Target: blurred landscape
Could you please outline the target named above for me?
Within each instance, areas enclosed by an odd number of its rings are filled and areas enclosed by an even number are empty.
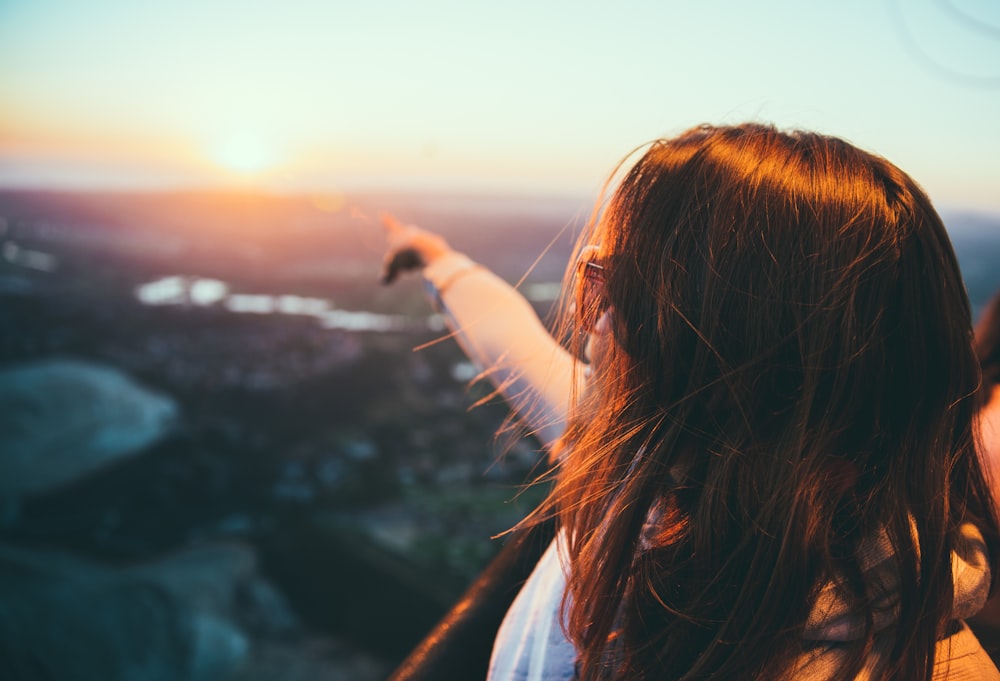
[[[494,434],[508,412],[495,400],[469,410],[490,391],[468,384],[477,372],[445,334],[415,275],[384,288],[379,282],[384,239],[377,216],[381,209],[440,231],[456,246],[515,282],[543,252],[521,287],[544,317],[554,300],[573,236],[589,206],[563,200],[398,196],[270,196],[200,193],[132,195],[0,192],[0,429],[8,445],[0,463],[0,544],[8,549],[0,574],[21,575],[28,565],[62,566],[64,581],[99,566],[127,574],[148,563],[159,577],[145,584],[157,594],[170,593],[169,580],[185,579],[167,610],[185,639],[187,652],[163,648],[178,670],[200,654],[208,677],[382,679],[421,638],[504,543],[493,537],[514,525],[544,492],[524,487],[539,459],[533,440],[498,443]],[[54,627],[74,631],[73,607],[86,611],[92,603],[64,596],[51,613],[35,611],[33,628],[0,620],[0,636],[34,630],[40,644]],[[96,656],[80,678],[127,678]],[[205,621],[225,624],[228,644],[191,633]],[[209,603],[189,584],[214,584]],[[127,597],[116,620],[128,622],[134,597]],[[114,614],[108,613],[109,640],[121,639]],[[148,631],[140,644],[149,649],[157,632]],[[199,678],[174,670],[161,678]],[[199,646],[229,653],[197,653]]]
[[[415,276],[387,288],[378,284],[384,240],[377,218],[381,210],[443,233],[451,244],[519,286],[544,319],[556,297],[571,246],[591,207],[586,199],[393,194],[285,196],[232,193],[111,194],[2,191],[0,195],[0,443],[0,598],[11,606],[0,618],[0,656],[36,643],[43,650],[55,630],[93,643],[75,659],[91,666],[62,678],[382,679],[388,674],[504,544],[494,537],[515,524],[545,493],[541,486],[524,487],[539,470],[537,442],[495,437],[508,411],[484,386],[469,383],[477,374],[446,334]],[[1000,286],[1000,217],[953,211],[946,216],[976,314]],[[163,675],[127,676],[130,636],[146,651],[163,650]],[[40,663],[29,659],[7,669],[16,673]]]

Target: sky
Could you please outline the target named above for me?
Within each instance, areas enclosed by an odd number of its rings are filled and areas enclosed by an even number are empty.
[[[128,189],[186,186],[249,186],[278,191],[389,189],[595,194],[618,162],[640,144],[699,124],[759,121],[835,134],[892,160],[920,182],[939,206],[1000,212],[1000,3],[995,0],[845,0],[813,4],[795,0],[652,0],[647,2],[406,0],[0,0],[0,186]]]

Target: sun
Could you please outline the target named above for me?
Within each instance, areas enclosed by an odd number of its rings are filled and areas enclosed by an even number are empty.
[[[272,169],[279,161],[278,154],[272,145],[268,145],[260,136],[248,133],[229,133],[218,138],[208,149],[208,155],[214,163],[231,172],[241,175],[254,175]]]

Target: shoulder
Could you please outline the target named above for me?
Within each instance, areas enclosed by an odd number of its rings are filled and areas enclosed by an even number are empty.
[[[937,644],[935,669],[933,677],[934,681],[1000,681],[1000,673],[989,655],[974,634],[964,622],[960,622],[958,631]]]
[[[560,541],[555,539],[538,563],[506,615],[497,635],[490,664],[488,680],[493,681],[519,681],[530,678],[542,681],[568,681],[575,677],[576,650],[564,634],[560,623],[566,572],[561,556]]]

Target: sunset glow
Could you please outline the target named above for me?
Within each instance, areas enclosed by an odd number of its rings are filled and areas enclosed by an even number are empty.
[[[258,136],[244,133],[229,133],[219,139],[209,150],[210,159],[226,169],[241,174],[249,175],[272,169],[279,161],[278,156],[274,149]]]
[[[445,0],[382,0],[367,4],[222,0],[132,3],[121,0],[7,0],[0,10],[0,186],[104,184],[109,187],[246,182],[282,190],[343,190],[352,187],[594,193],[617,162],[638,144],[703,122],[724,123],[758,120],[834,134],[893,160],[921,181],[936,201],[1000,211],[1000,128],[1000,39],[1000,2],[957,0],[967,20],[959,22],[936,0],[824,3],[771,0],[749,5],[731,0],[681,4],[638,0],[617,5],[506,2],[502,11],[485,4],[456,7]]]

